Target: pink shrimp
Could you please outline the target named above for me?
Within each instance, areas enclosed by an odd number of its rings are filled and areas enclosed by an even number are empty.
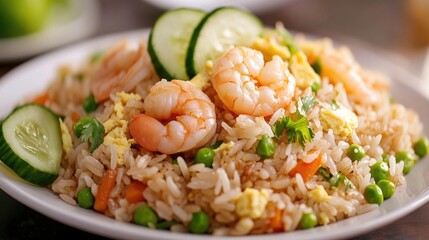
[[[97,102],[101,102],[109,98],[109,94],[121,91],[130,91],[136,87],[141,82],[154,76],[155,74],[146,46],[146,42],[141,42],[137,47],[129,42],[124,40],[109,50],[96,71],[90,78],[91,84],[91,90]]]
[[[296,83],[295,79],[289,71],[287,63],[282,60],[279,56],[273,56],[272,60],[264,64],[263,54],[259,51],[245,47],[234,47],[222,56],[215,60],[213,68],[212,84],[219,97],[228,109],[237,114],[246,114],[256,116],[267,116],[272,115],[275,111],[288,105],[294,95]]]
[[[173,80],[170,82],[163,80],[152,86],[148,95],[144,100],[144,105],[145,113],[134,116],[129,124],[130,133],[136,142],[141,146],[151,151],[155,151],[169,154],[186,151],[191,149],[200,147],[207,143],[214,136],[216,129],[216,118],[214,105],[205,93],[204,93],[192,83],[187,81]],[[165,126],[163,121],[168,121]]]

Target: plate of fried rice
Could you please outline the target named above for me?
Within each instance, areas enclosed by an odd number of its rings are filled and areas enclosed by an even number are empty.
[[[429,101],[416,85],[418,79],[373,52],[354,46],[343,46],[329,39],[300,34],[293,34],[294,48],[282,43],[272,28],[247,45],[230,47],[207,63],[204,69],[188,81],[161,78],[151,60],[154,56],[147,52],[149,29],[105,36],[62,49],[34,59],[9,72],[0,81],[2,132],[0,140],[1,157],[0,174],[0,187],[12,197],[46,216],[68,225],[109,238],[132,239],[199,239],[203,236],[215,239],[260,239],[273,238],[306,239],[335,239],[356,236],[393,222],[429,201],[429,163],[425,156],[428,150],[426,135],[429,116],[425,109]],[[21,132],[41,134],[45,121],[33,122],[31,114],[48,112],[58,120],[59,143],[50,144],[49,139],[30,142]],[[40,170],[30,162],[22,164],[29,151],[46,157],[58,147],[61,154],[57,172]],[[12,136],[27,144],[22,154],[15,150],[8,139]],[[30,174],[17,170],[17,165],[31,167]],[[28,147],[31,143],[42,148],[46,141],[47,151]],[[7,129],[15,124],[19,125],[10,135]],[[12,155],[17,164],[13,165],[7,158]],[[27,119],[25,123],[16,123],[20,117]],[[28,114],[14,115],[31,109]]]

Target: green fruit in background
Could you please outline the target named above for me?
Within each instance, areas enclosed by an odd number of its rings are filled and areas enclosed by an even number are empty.
[[[49,15],[50,10],[51,0],[0,0],[0,38],[5,38],[21,36],[41,30],[44,26]]]

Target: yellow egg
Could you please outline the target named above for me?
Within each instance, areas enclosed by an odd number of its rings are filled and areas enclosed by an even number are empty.
[[[309,63],[305,54],[301,52],[298,52],[291,57],[290,62],[290,68],[291,72],[295,78],[296,79],[296,83],[299,88],[304,89],[311,86],[315,81],[320,82],[320,78],[318,74],[315,73],[315,72]]]
[[[72,143],[72,139],[69,131],[67,127],[61,119],[59,119],[61,132],[61,136],[63,145],[63,149],[66,154],[73,146]]]
[[[119,92],[115,94],[119,99],[114,102],[114,109],[109,119],[104,122],[103,125],[105,128],[106,135],[104,138],[104,144],[107,145],[113,144],[115,147],[118,160],[118,164],[121,165],[124,163],[124,154],[126,150],[130,149],[131,145],[135,141],[132,139],[127,139],[126,134],[128,131],[128,121],[123,119],[124,115],[123,111],[125,106],[129,101],[133,100],[140,101],[141,97],[137,94],[131,93]]]
[[[322,124],[324,128],[330,128],[337,134],[345,136],[349,136],[358,126],[358,120],[356,115],[350,110],[343,106],[339,103],[335,103],[336,106],[330,109],[321,109],[320,114],[320,119]]]
[[[261,217],[263,213],[268,202],[269,194],[264,190],[259,190],[251,188],[246,188],[244,192],[236,199],[236,213],[242,218],[250,217],[254,219]]]
[[[316,202],[318,203],[329,200],[330,198],[330,197],[326,191],[323,186],[319,185],[316,188],[307,193],[307,196],[312,199]]]
[[[214,151],[215,153],[220,152],[225,150],[226,151],[227,151],[232,148],[235,144],[233,141],[230,141],[226,143],[222,143],[218,148],[214,149]]]
[[[252,43],[251,48],[261,51],[263,53],[265,62],[266,61],[270,61],[274,55],[280,56],[283,60],[285,60],[289,58],[291,54],[290,53],[289,49],[285,46],[279,43],[274,32],[269,32],[263,37],[258,38]]]

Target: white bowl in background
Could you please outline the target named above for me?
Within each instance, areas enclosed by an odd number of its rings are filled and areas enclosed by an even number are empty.
[[[70,0],[67,7],[58,8],[54,8],[52,13],[45,28],[37,32],[30,34],[18,37],[4,39],[0,39],[0,62],[8,62],[24,60],[33,56],[84,38],[90,36],[96,29],[98,25],[99,9],[98,1],[94,0]]]
[[[223,6],[235,6],[244,8],[254,13],[260,13],[269,11],[274,9],[291,1],[292,0],[270,0],[266,1],[260,0],[142,0],[145,2],[163,9],[171,9],[181,7],[191,7],[198,8],[204,10],[209,11],[215,8]]]

